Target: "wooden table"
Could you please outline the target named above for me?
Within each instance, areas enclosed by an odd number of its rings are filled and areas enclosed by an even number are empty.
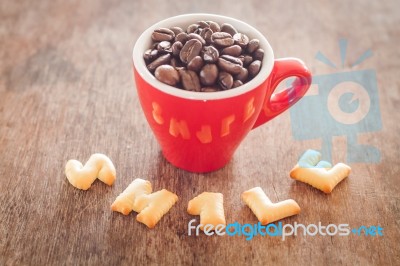
[[[0,254],[0,265],[96,265],[185,264],[221,265],[230,264],[306,264],[387,265],[400,263],[399,232],[400,159],[399,124],[400,84],[398,78],[400,67],[400,7],[396,1],[284,1],[253,1],[248,3],[225,1],[179,1],[172,3],[152,1],[30,1],[3,1],[0,5]],[[322,140],[295,140],[292,133],[290,112],[286,112],[268,124],[251,132],[225,168],[209,174],[193,174],[175,168],[164,159],[141,110],[132,78],[131,51],[136,39],[145,28],[166,17],[191,12],[219,13],[246,21],[266,35],[274,49],[276,57],[292,56],[302,58],[315,75],[366,69],[371,69],[376,73],[382,130],[358,134],[359,142],[374,146],[381,151],[380,163],[351,163],[352,173],[329,195],[289,178],[288,174],[302,152],[308,148],[320,149]],[[256,223],[256,218],[240,199],[241,192],[260,185],[273,202],[293,198],[302,206],[302,214],[283,220],[283,224],[348,224],[352,227],[379,225],[384,229],[384,236],[291,236],[284,241],[279,237],[258,236],[249,242],[243,237],[187,236],[188,222],[195,217],[188,215],[186,211],[188,201],[203,191],[223,192],[227,222]],[[152,181],[154,190],[165,188],[179,194],[179,201],[152,231],[135,221],[136,213],[125,216],[110,211],[110,205],[134,178],[143,178]],[[88,191],[80,191],[69,184],[64,174],[65,162],[72,157],[85,162],[94,151],[108,154],[115,164],[118,176],[114,186],[109,187],[97,180]],[[333,137],[333,162],[346,161],[346,136]],[[349,40],[346,60],[341,68],[338,41],[341,37]],[[314,58],[319,50],[340,67],[333,69]],[[355,68],[350,67],[362,53],[370,48],[374,55]]]

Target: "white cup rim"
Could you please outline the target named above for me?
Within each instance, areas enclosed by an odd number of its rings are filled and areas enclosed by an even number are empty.
[[[212,100],[223,99],[237,96],[248,92],[256,88],[266,81],[272,70],[274,61],[274,56],[272,48],[265,37],[258,30],[246,23],[236,19],[224,16],[213,14],[195,13],[193,14],[188,14],[171,17],[161,21],[151,26],[143,32],[137,40],[133,49],[132,58],[135,69],[141,77],[153,87],[165,93],[181,98],[196,100]],[[188,91],[176,88],[163,83],[157,80],[147,68],[143,58],[144,52],[151,47],[151,35],[154,30],[161,27],[166,27],[179,26],[184,27],[201,20],[211,20],[221,24],[226,23],[232,24],[238,31],[247,34],[250,39],[257,38],[260,42],[260,46],[264,51],[264,56],[259,74],[250,81],[237,88],[218,92],[198,92]]]

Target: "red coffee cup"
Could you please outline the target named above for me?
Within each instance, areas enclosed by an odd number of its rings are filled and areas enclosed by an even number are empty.
[[[234,152],[250,130],[270,120],[286,110],[300,99],[307,91],[311,83],[311,73],[300,59],[290,58],[274,59],[273,50],[264,36],[257,30],[244,22],[228,17],[209,14],[188,14],[169,18],[155,24],[142,33],[135,45],[133,51],[133,66],[136,86],[141,105],[147,120],[153,132],[161,147],[164,156],[170,163],[179,168],[192,172],[210,172],[221,168],[229,162]],[[260,48],[264,49],[265,54],[259,74],[249,82],[239,87],[230,90],[215,92],[195,92],[182,90],[160,82],[147,70],[143,55],[145,51],[151,47],[151,35],[154,30],[163,27],[167,28],[177,26],[186,29],[188,25],[201,21],[214,21],[220,24],[227,23],[231,24],[240,32],[246,34],[250,39],[257,38],[260,42]],[[273,93],[280,82],[289,77],[296,77],[292,86],[278,93]]]

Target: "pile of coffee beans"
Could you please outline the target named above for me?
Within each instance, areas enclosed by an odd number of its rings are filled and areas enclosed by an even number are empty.
[[[184,31],[181,27],[161,28],[154,30],[151,37],[153,42],[152,47],[144,52],[144,57],[148,70],[160,81],[164,83],[184,90],[200,92],[214,92],[223,90],[227,90],[238,87],[249,81],[259,73],[264,55],[264,51],[260,48],[258,39],[250,39],[244,34],[237,31],[232,25],[225,23],[221,25],[212,21],[200,21],[190,25]]]

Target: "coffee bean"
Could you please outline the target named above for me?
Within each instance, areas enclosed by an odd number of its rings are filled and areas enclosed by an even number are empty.
[[[176,37],[179,33],[180,33],[184,32],[182,28],[178,27],[171,27],[170,30],[172,30],[174,33]]]
[[[152,62],[148,65],[147,64],[147,69],[148,67],[149,71],[153,72],[156,68],[160,66],[160,65],[167,64],[170,62],[171,58],[171,54],[168,53],[168,54],[163,55],[159,57]]]
[[[200,74],[200,80],[202,85],[209,86],[215,84],[216,81],[218,77],[218,67],[214,64],[207,64],[201,69]]]
[[[201,88],[201,92],[215,92],[220,91],[217,89],[219,88],[214,86],[212,87],[205,87]]]
[[[155,71],[155,78],[164,83],[172,86],[176,86],[179,81],[180,81],[180,77],[178,71],[174,69],[175,68],[169,65],[162,65],[158,67],[157,67]]]
[[[242,55],[238,57],[243,63],[243,66],[246,67],[253,61],[253,57],[249,55]]]
[[[148,68],[160,82],[190,91],[214,92],[238,87],[249,81],[260,72],[264,55],[264,50],[260,48],[260,41],[257,39],[249,39],[247,35],[236,30],[231,24],[225,23],[221,25],[214,21],[200,21],[190,24],[185,30],[180,27],[176,26],[169,28],[160,28],[153,31],[151,37],[153,41],[149,49],[144,52],[143,57]]]
[[[243,83],[247,81],[248,77],[248,71],[247,69],[242,67],[240,73],[238,73],[235,77],[234,76],[235,80],[239,80],[243,82]]]
[[[264,56],[264,50],[260,48],[256,50],[253,54],[253,56],[254,60],[258,60],[262,61]]]
[[[182,43],[183,44],[185,44],[188,39],[187,33],[183,32],[181,33],[180,33],[175,37],[175,41],[178,41]]]
[[[174,57],[173,57],[170,62],[171,66],[172,66],[176,69],[184,67],[183,63],[178,59]]]
[[[234,80],[232,87],[232,88],[236,88],[244,84],[243,83],[243,82],[239,80]]]
[[[219,57],[219,53],[217,49],[215,47],[211,46],[205,46],[203,50],[203,58],[206,63],[213,63],[217,62],[217,61]]]
[[[198,56],[202,48],[202,45],[200,41],[196,39],[190,39],[192,40],[188,40],[183,47],[180,52],[180,58],[182,62],[187,64],[189,62],[195,57]]]
[[[158,51],[155,49],[149,49],[145,51],[144,56],[143,56],[146,61],[149,62],[153,60],[158,57]]]
[[[196,32],[192,32],[199,35],[200,35],[200,34],[202,30],[202,29],[203,28],[199,27],[194,31]]]
[[[197,72],[203,67],[204,63],[202,57],[198,56],[195,56],[187,65],[187,69],[190,70]]]
[[[236,44],[242,47],[243,48],[245,48],[249,42],[249,38],[244,34],[240,33],[235,33],[237,34],[233,35],[233,39],[235,43]]]
[[[198,24],[200,28],[205,28],[209,27],[209,23],[208,23],[205,21],[200,21],[196,23]]]
[[[193,33],[189,33],[191,34],[188,34],[188,40],[195,39],[200,41],[202,45],[205,45],[206,43],[204,39],[198,34]]]
[[[232,75],[226,72],[220,72],[218,78],[218,83],[223,90],[227,90],[232,88],[233,84],[233,79]]]
[[[233,45],[228,47],[227,47],[222,50],[222,55],[228,55],[237,57],[240,56],[241,52],[242,52],[242,48],[238,45]]]
[[[189,25],[186,31],[188,34],[193,33],[200,27],[199,24],[195,24],[197,23]]]
[[[221,47],[225,47],[230,46],[234,44],[234,41],[232,37],[229,33],[223,32],[214,32],[211,37],[212,42]]]
[[[232,56],[226,55],[222,55],[218,60],[218,66],[223,70],[227,72],[235,75],[240,73],[243,65],[242,61],[238,58]]]
[[[171,43],[168,41],[163,41],[159,43],[157,47],[158,52],[162,54],[169,53],[171,52]]]
[[[183,44],[181,42],[177,41],[175,42],[174,42],[171,48],[172,54],[175,56],[179,56],[179,54],[183,46]]]
[[[249,65],[248,70],[249,74],[251,78],[255,77],[259,72],[261,68],[261,62],[260,60],[256,60],[254,61]]]
[[[200,91],[201,89],[200,82],[198,76],[195,71],[180,69],[182,70],[178,70],[180,75],[182,84],[184,89],[190,91]]]
[[[221,32],[226,32],[230,34],[232,36],[233,36],[237,33],[238,33],[236,29],[230,24],[226,23],[225,23],[221,25]]]
[[[211,44],[211,37],[213,33],[213,31],[209,28],[206,28],[202,29],[202,30],[200,34],[201,37],[205,40],[206,44]]]
[[[167,28],[160,28],[153,31],[152,36],[151,35],[153,41],[161,42],[162,41],[170,41],[174,39],[175,35],[175,33],[171,30]]]
[[[207,24],[208,22],[210,29],[214,32],[212,33],[216,32],[219,32],[221,30],[219,24],[213,21],[207,21]]]
[[[247,49],[246,49],[249,54],[253,53],[253,52],[259,48],[259,40],[257,39],[253,39],[251,40],[250,40],[247,46]]]

